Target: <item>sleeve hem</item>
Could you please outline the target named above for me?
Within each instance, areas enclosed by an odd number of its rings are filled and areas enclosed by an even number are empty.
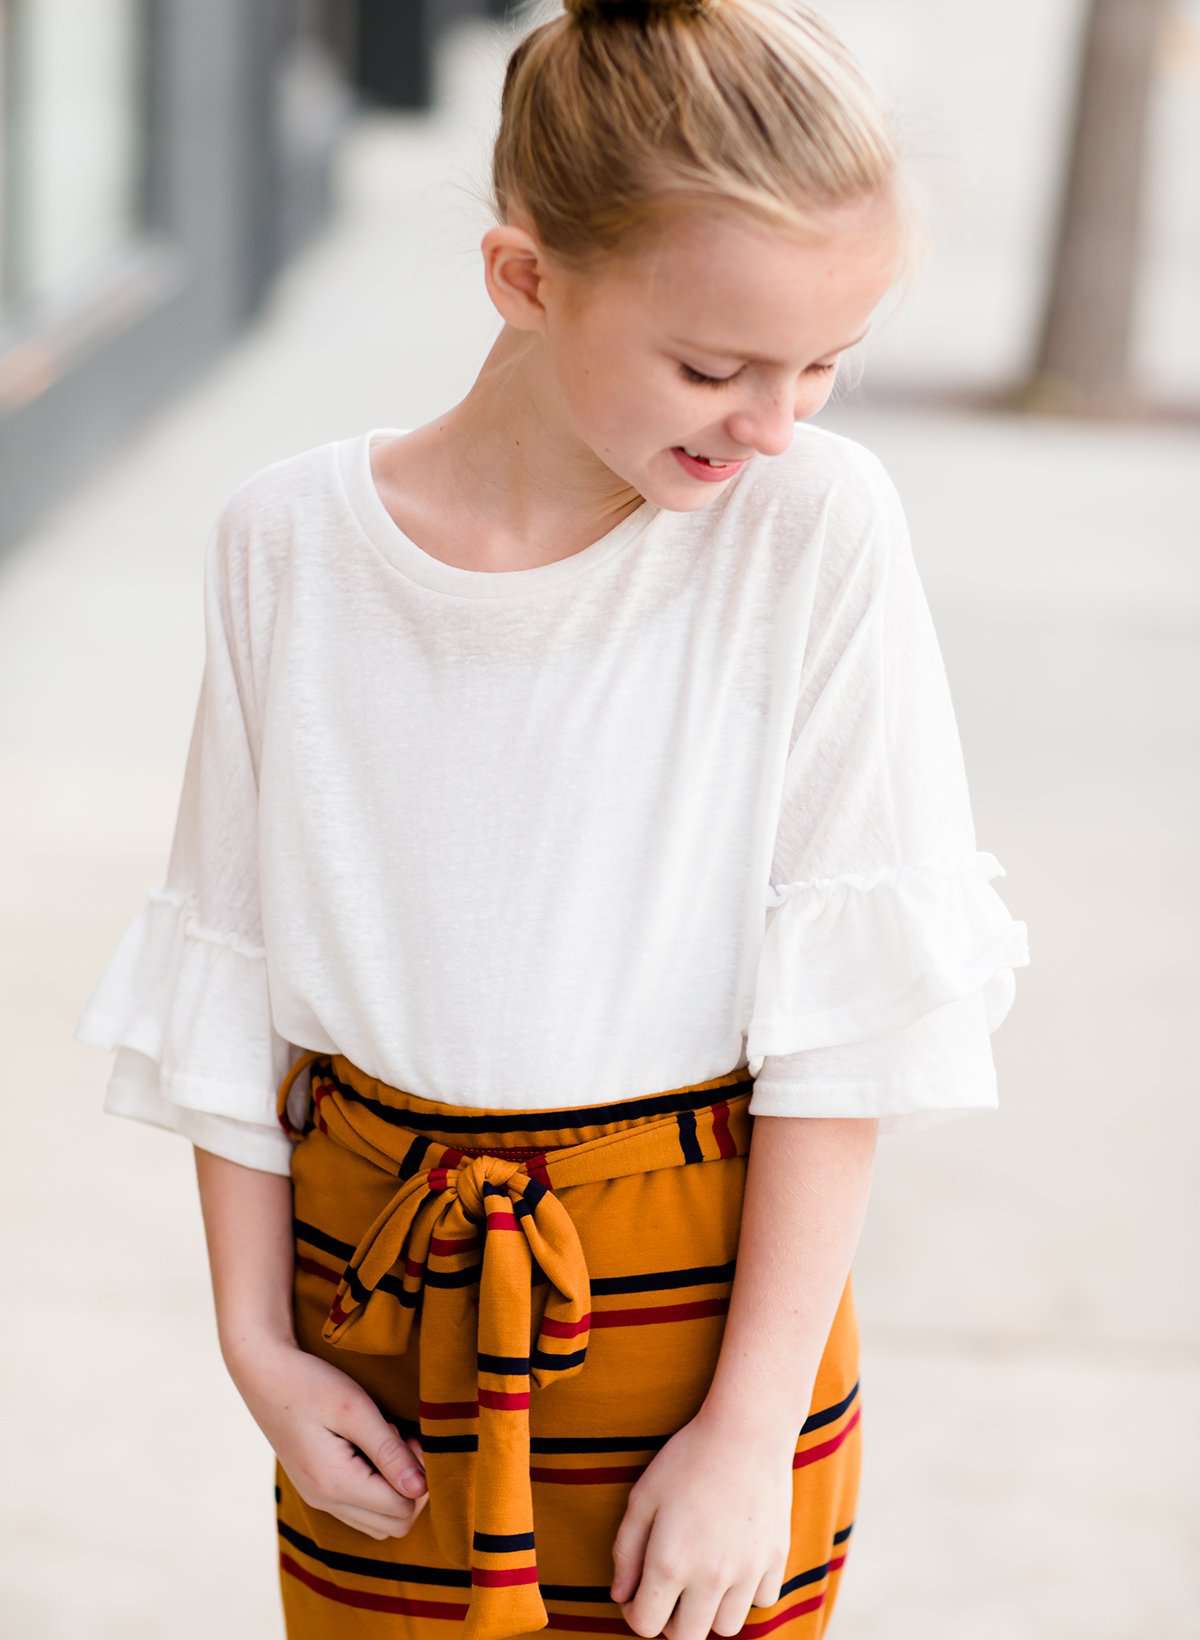
[[[200,1147],[256,1170],[290,1176],[292,1141],[280,1130],[276,1132],[257,1123],[178,1105],[164,1098],[134,1072],[118,1066],[109,1081],[103,1105],[105,1113],[179,1134]]]

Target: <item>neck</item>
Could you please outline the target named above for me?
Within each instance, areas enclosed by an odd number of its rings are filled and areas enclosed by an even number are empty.
[[[435,423],[447,483],[471,498],[471,504],[494,543],[510,542],[514,550],[536,557],[581,549],[616,525],[638,507],[644,498],[610,469],[570,430],[568,413],[557,384],[551,379],[539,337],[503,325],[468,394]]]

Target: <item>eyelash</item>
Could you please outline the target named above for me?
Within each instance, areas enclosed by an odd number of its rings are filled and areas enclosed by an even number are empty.
[[[740,370],[730,377],[726,378],[712,377],[696,371],[689,366],[681,363],[679,368],[685,380],[700,385],[718,387],[734,381],[741,374]],[[831,372],[837,367],[835,363],[811,365],[809,371],[816,374],[826,374]]]

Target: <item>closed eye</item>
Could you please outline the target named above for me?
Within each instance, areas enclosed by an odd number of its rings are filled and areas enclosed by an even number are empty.
[[[706,375],[681,362],[679,369],[685,380],[696,384],[717,387],[733,382],[742,374],[743,367],[729,377],[722,378]],[[805,374],[826,374],[836,369],[837,361],[829,363],[810,365]]]

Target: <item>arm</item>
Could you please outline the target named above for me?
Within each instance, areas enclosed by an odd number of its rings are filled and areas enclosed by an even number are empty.
[[[292,1185],[290,1177],[245,1166],[195,1146],[194,1154],[222,1357],[233,1377],[265,1342],[295,1345],[292,1309],[294,1258],[292,1234]]]
[[[877,1119],[756,1116],[747,1170],[735,1277],[718,1364],[699,1416],[717,1433],[758,1436],[794,1445],[807,1416],[817,1369],[851,1266],[865,1216],[877,1136]]]
[[[405,1535],[428,1499],[419,1437],[404,1438],[355,1379],[298,1345],[293,1322],[292,1180],[288,1176],[244,1166],[195,1145],[195,1164],[208,1250],[221,1353],[235,1385],[303,1500],[377,1539]]]

